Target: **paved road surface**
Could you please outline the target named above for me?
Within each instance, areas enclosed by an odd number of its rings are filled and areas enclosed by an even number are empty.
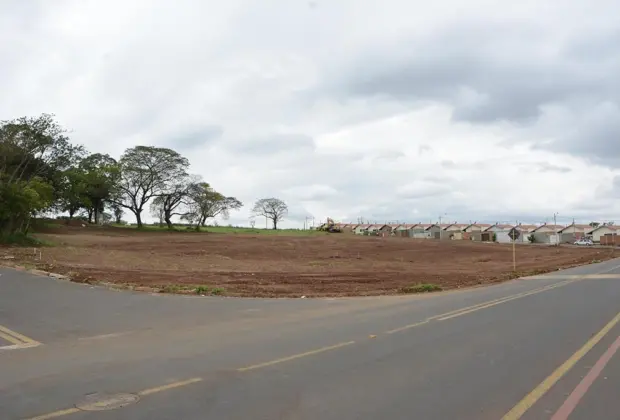
[[[611,420],[620,418],[620,339],[620,259],[527,279],[522,279],[490,287],[432,295],[349,299],[238,299],[149,295],[115,291],[65,282],[0,268],[0,419],[134,420],[207,419],[299,420],[450,419],[554,419]]]

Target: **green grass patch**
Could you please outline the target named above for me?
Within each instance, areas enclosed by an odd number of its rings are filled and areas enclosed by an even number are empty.
[[[195,288],[195,293],[199,295],[222,295],[225,293],[225,289],[219,287],[199,286]]]
[[[163,226],[148,224],[139,229],[141,231],[160,232],[209,233],[236,234],[276,235],[303,236],[326,235],[330,233],[316,230],[292,229],[270,229],[245,227],[231,226],[205,226],[196,231],[194,226],[174,224],[170,230],[166,225]],[[110,226],[121,228],[134,229],[138,229],[136,224],[111,224]]]
[[[416,293],[425,293],[441,291],[442,287],[436,284],[426,283],[421,283],[423,284],[418,284],[410,286],[403,287],[402,290],[403,293],[411,294]]]

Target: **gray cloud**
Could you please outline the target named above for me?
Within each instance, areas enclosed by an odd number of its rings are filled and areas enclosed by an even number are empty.
[[[269,136],[253,137],[246,138],[234,141],[223,141],[223,145],[226,150],[239,154],[252,155],[271,155],[289,152],[307,153],[314,150],[314,142],[312,138],[306,135],[300,134],[278,134]]]
[[[553,172],[566,173],[571,172],[572,169],[568,167],[564,167],[551,164],[550,164],[546,162],[542,162],[535,164],[540,172]]]
[[[620,166],[620,81],[615,75],[620,74],[620,33],[617,29],[604,33],[575,32],[562,43],[547,27],[547,23],[501,22],[492,20],[474,21],[465,19],[423,36],[403,37],[395,42],[378,45],[361,53],[342,67],[340,79],[328,81],[326,89],[339,98],[384,97],[412,104],[434,101],[452,106],[454,120],[485,124],[507,121],[522,127],[534,127],[544,114],[545,106],[568,107],[571,119],[550,126],[552,141],[536,136],[527,139],[543,149],[566,152],[612,166]],[[608,6],[609,12],[620,13],[620,8],[605,2],[601,10]],[[579,110],[571,107],[579,103]]]
[[[200,129],[172,137],[166,140],[166,143],[171,146],[177,147],[181,151],[187,151],[208,145],[212,143],[223,135],[223,131],[222,127],[214,125],[210,125]]]

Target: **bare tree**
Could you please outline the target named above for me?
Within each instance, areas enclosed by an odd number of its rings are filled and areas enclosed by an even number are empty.
[[[272,221],[274,231],[276,229],[278,224],[288,213],[288,207],[286,203],[280,199],[276,198],[265,198],[257,201],[254,206],[252,212],[256,215],[262,216]]]

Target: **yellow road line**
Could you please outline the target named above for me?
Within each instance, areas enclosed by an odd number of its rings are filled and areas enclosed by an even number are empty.
[[[502,420],[518,420],[553,386],[598,343],[605,337],[614,326],[620,322],[620,313],[619,313],[594,336],[589,339],[584,345],[542,382],[527,395],[514,407],[505,415],[502,418]]]
[[[40,344],[40,343],[30,338],[9,329],[1,325],[0,326],[0,337],[1,337],[14,344]],[[8,336],[12,336],[12,339],[6,337]],[[20,341],[14,341],[18,339]]]
[[[12,336],[11,336],[0,331],[0,338],[1,338],[15,345],[25,344],[22,341],[18,340]]]
[[[578,279],[570,280],[530,291],[522,293],[517,295],[509,296],[503,299],[496,301],[490,302],[486,304],[473,308],[459,311],[450,315],[446,316],[442,316],[435,318],[439,321],[443,321],[471,313],[479,310],[484,309],[528,296],[540,293],[557,288],[561,287],[574,282],[578,281]]]
[[[82,411],[76,408],[69,408],[71,409],[66,409],[48,413],[35,417],[30,418],[27,420],[46,420],[64,416],[76,413]]]
[[[533,294],[538,293],[576,281],[577,280],[568,280],[563,282],[559,282],[552,285],[545,286],[528,291],[506,296],[463,308],[458,309],[430,317],[424,320],[393,329],[385,332],[387,334],[391,334],[413,328],[429,323],[430,321],[437,320],[442,321],[496,305]]]
[[[340,348],[351,345],[355,343],[355,341],[350,341],[341,343],[331,346],[325,347],[294,355],[262,363],[240,368],[237,369],[237,371],[242,372],[262,368],[297,359]]]
[[[203,381],[203,378],[196,377],[191,379],[171,383],[157,387],[147,389],[137,392],[137,395],[142,396],[146,396],[161,392],[180,387],[185,386],[199,382]],[[60,410],[48,413],[27,419],[28,420],[46,420],[65,416],[77,413],[83,411],[76,408],[67,408],[69,409]]]
[[[426,320],[411,324],[387,331],[386,330],[386,334],[391,334],[402,331],[420,326],[428,323],[432,319],[426,319]]]
[[[172,389],[184,386],[203,381],[203,378],[198,377],[187,380],[171,383],[157,387],[152,388],[141,391],[137,393],[140,396],[145,396]]]

